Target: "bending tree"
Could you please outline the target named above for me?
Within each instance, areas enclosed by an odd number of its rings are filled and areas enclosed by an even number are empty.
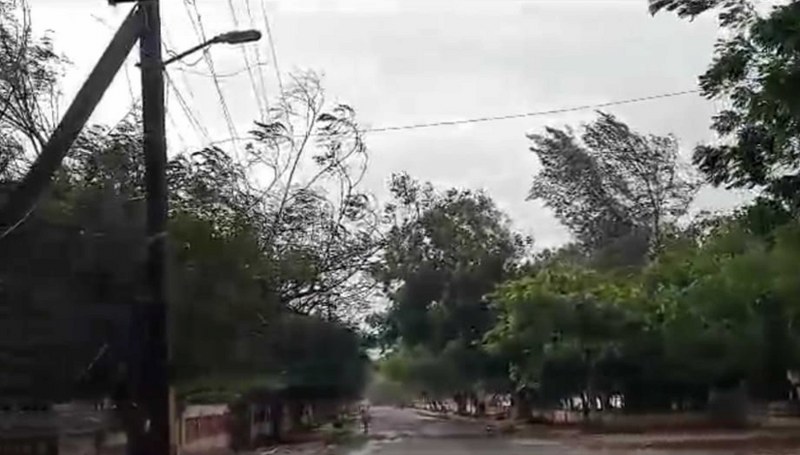
[[[280,300],[294,311],[305,314],[320,313],[332,318],[339,316],[354,317],[365,307],[373,293],[373,283],[366,274],[381,244],[379,232],[379,217],[373,197],[360,186],[367,166],[367,150],[353,108],[344,104],[327,105],[319,76],[310,72],[294,75],[278,106],[271,110],[271,116],[266,122],[257,122],[253,142],[247,146],[248,160],[246,167],[255,201],[254,207],[260,214],[264,241],[277,261],[288,265],[277,271]]]
[[[528,197],[543,201],[570,230],[586,251],[608,250],[625,244],[626,248],[632,248],[634,261],[658,246],[665,227],[684,215],[698,186],[681,168],[678,158],[678,143],[672,136],[662,137],[637,133],[610,114],[601,113],[597,121],[582,126],[579,136],[571,129],[547,128],[544,134],[532,134],[528,136],[532,143],[531,150],[538,155],[542,168],[535,178]]]

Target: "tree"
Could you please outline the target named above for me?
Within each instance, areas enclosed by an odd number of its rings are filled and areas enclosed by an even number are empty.
[[[359,334],[344,319],[367,298],[373,284],[363,276],[378,244],[377,221],[370,197],[358,189],[366,164],[366,152],[352,107],[324,105],[320,80],[310,74],[296,77],[267,122],[257,124],[244,162],[227,151],[213,146],[173,157],[168,164],[170,261],[170,335],[174,358],[173,379],[181,394],[229,392],[228,397],[280,382],[281,399],[352,398],[364,388],[366,359]],[[144,173],[141,120],[134,113],[115,126],[91,125],[83,130],[36,210],[0,240],[0,359],[11,368],[0,373],[0,398],[45,406],[77,398],[111,398],[131,442],[145,425],[135,403],[141,398],[140,341],[145,336],[140,315],[145,292]],[[30,157],[39,151],[53,124],[44,112],[55,103],[62,59],[54,53],[48,37],[38,40],[31,36],[25,1],[0,0],[0,165],[0,204],[23,176]],[[273,181],[263,182],[263,167],[274,170]]]
[[[336,291],[352,284],[344,271],[363,266],[365,252],[356,247],[375,240],[357,229],[369,207],[354,200],[352,189],[339,202],[311,181],[298,190],[294,181],[278,216],[272,201],[284,198],[284,189],[279,185],[265,193],[254,187],[250,168],[219,148],[212,147],[173,157],[168,166],[171,299],[170,330],[174,355],[174,381],[183,397],[224,391],[238,395],[275,379],[274,374],[288,370],[288,376],[276,378],[285,383],[285,393],[325,397],[351,397],[363,388],[365,362],[358,333],[350,329],[335,311],[326,315],[325,322],[315,316],[296,316],[303,311],[281,292],[301,277],[311,284],[329,280],[329,287],[308,287],[299,298],[326,300],[326,308],[339,304]],[[91,381],[88,398],[116,396],[118,409],[134,410],[136,371],[129,370],[136,353],[136,313],[142,297],[145,244],[143,206],[144,193],[140,119],[133,115],[111,128],[100,125],[89,126],[78,139],[46,198],[30,219],[0,241],[0,247],[9,258],[0,271],[0,307],[4,308],[2,326],[39,328],[49,336],[14,337],[15,346],[2,342],[1,356],[19,369],[13,377],[5,375],[0,382],[4,392],[49,403],[77,397],[75,388]],[[316,179],[317,183],[335,170],[346,180],[346,163],[333,156]],[[308,264],[301,253],[338,263],[331,270]],[[321,118],[319,128],[334,136],[333,118]],[[37,346],[45,357],[58,351],[61,364],[32,354]],[[34,290],[37,279],[53,292],[45,295]],[[135,413],[122,415],[132,429]],[[50,252],[42,257],[29,253],[39,249]],[[12,186],[18,174],[6,173]],[[61,388],[46,384],[55,380]]]
[[[800,126],[800,93],[797,88],[800,74],[795,64],[798,54],[796,25],[800,19],[800,2],[791,1],[773,7],[764,14],[749,0],[650,0],[650,9],[653,14],[663,10],[673,11],[682,17],[694,17],[713,9],[718,9],[720,25],[727,31],[717,43],[714,57],[708,69],[699,79],[704,97],[729,101],[730,107],[715,115],[712,127],[724,141],[719,145],[701,145],[695,149],[693,161],[714,185],[763,189],[778,200],[796,209],[800,203],[798,192],[800,180],[796,164],[800,156],[796,139]]]
[[[620,396],[625,410],[634,411],[707,408],[712,391],[744,386],[752,397],[769,400],[788,397],[787,371],[795,369],[798,361],[797,305],[792,293],[797,291],[797,222],[775,200],[764,199],[729,216],[699,220],[664,237],[662,247],[643,268],[622,271],[593,268],[585,262],[575,261],[569,252],[539,256],[538,261],[511,280],[504,282],[491,297],[497,315],[496,324],[485,336],[486,349],[510,362],[509,377],[518,390],[525,389],[539,406],[558,406],[574,397],[582,397],[584,410],[610,407],[610,396]]]
[[[0,254],[4,258],[0,270],[0,303],[4,336],[0,345],[0,354],[18,377],[27,379],[21,383],[0,381],[0,388],[14,390],[2,398],[20,403],[29,400],[45,403],[59,402],[76,396],[96,398],[111,395],[111,383],[88,385],[86,381],[97,357],[104,353],[122,355],[127,349],[126,341],[131,328],[132,305],[142,293],[140,265],[144,258],[144,233],[141,206],[122,201],[112,193],[92,190],[79,190],[57,186],[56,197],[49,197],[29,221],[0,241]]]
[[[583,126],[579,137],[570,129],[547,128],[544,134],[532,134],[528,136],[532,143],[531,149],[539,157],[542,169],[534,179],[528,198],[542,200],[570,230],[585,250],[595,252],[603,249],[629,255],[622,262],[637,261],[658,246],[665,228],[684,215],[698,186],[679,164],[677,141],[672,136],[662,137],[637,133],[610,114],[601,113],[597,121]]]
[[[394,201],[387,206],[385,216],[391,224],[379,266],[374,272],[391,299],[391,305],[384,323],[388,333],[395,335],[400,343],[408,349],[419,349],[446,371],[435,375],[427,393],[441,395],[445,390],[455,397],[460,413],[465,411],[467,399],[476,392],[484,376],[487,359],[480,346],[483,334],[492,324],[493,316],[485,296],[513,270],[516,261],[525,252],[526,240],[510,230],[508,221],[489,197],[480,192],[452,189],[439,194],[430,184],[420,184],[404,174],[393,176],[391,184]]]
[[[607,397],[620,389],[613,379],[602,377],[602,366],[617,357],[634,323],[634,317],[624,306],[642,298],[637,287],[579,266],[552,264],[532,275],[505,283],[491,296],[498,313],[497,325],[486,335],[487,348],[509,357],[511,378],[518,390],[527,392],[517,400],[523,407],[522,415],[527,412],[525,398],[535,397],[539,406],[547,406],[575,396],[582,398],[584,412],[588,413],[592,403],[602,396]]]
[[[373,293],[373,283],[366,274],[380,245],[379,220],[373,198],[360,187],[367,163],[367,150],[352,107],[342,104],[328,106],[320,78],[313,72],[292,74],[292,82],[282,95],[280,104],[271,110],[269,119],[257,123],[253,133],[254,141],[247,145],[248,163],[246,168],[252,193],[255,197],[253,208],[261,214],[261,230],[271,254],[287,266],[277,269],[281,301],[295,311],[305,314],[322,314],[332,317],[338,313],[355,317],[366,305]],[[255,176],[269,175],[266,180]]]
[[[60,92],[58,85],[66,60],[54,52],[50,36],[34,37],[31,28],[30,14],[26,0],[1,0],[0,5],[0,134],[4,139],[5,145],[10,145],[12,149],[38,152],[46,141],[46,137],[55,124],[56,106]]]

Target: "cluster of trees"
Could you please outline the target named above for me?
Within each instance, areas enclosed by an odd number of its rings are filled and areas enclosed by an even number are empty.
[[[652,13],[668,10],[689,18],[714,9],[728,32],[718,45],[712,64],[699,83],[708,98],[727,98],[732,106],[713,118],[713,128],[722,138],[721,145],[699,145],[693,153],[693,167],[680,161],[676,139],[637,133],[606,112],[576,130],[553,128],[528,136],[542,166],[531,187],[529,198],[543,201],[573,234],[573,244],[527,256],[527,243],[509,229],[504,217],[484,195],[453,190],[441,194],[426,186],[396,185],[395,195],[407,215],[393,231],[383,257],[391,305],[384,316],[375,319],[387,353],[380,366],[384,376],[433,401],[451,398],[462,413],[471,399],[493,393],[512,394],[518,414],[530,417],[531,407],[623,408],[630,411],[708,408],[714,390],[738,389],[760,400],[786,399],[794,391],[786,375],[798,368],[800,234],[798,219],[798,155],[797,28],[800,18],[800,2],[792,1],[763,12],[746,0],[650,0]],[[688,215],[688,209],[703,176],[709,184],[757,190],[755,202],[728,215]]]
[[[722,26],[730,29],[700,83],[707,97],[730,97],[732,107],[716,116],[712,127],[725,139],[722,145],[696,147],[692,166],[681,162],[676,139],[638,133],[608,113],[579,128],[549,128],[528,138],[542,165],[528,196],[544,202],[573,234],[573,244],[532,254],[532,240],[514,231],[509,220],[485,192],[460,189],[441,190],[401,173],[390,179],[391,200],[381,208],[361,186],[368,154],[352,107],[327,104],[320,81],[312,72],[297,74],[238,156],[214,147],[174,154],[169,162],[170,324],[175,382],[186,399],[267,389],[308,398],[357,397],[366,381],[367,342],[382,349],[381,376],[435,402],[453,398],[460,412],[481,411],[480,398],[487,393],[512,393],[519,414],[530,415],[530,406],[562,406],[579,398],[586,408],[615,406],[633,410],[704,407],[713,388],[746,387],[753,397],[771,399],[787,396],[787,371],[797,368],[800,244],[797,159],[798,115],[796,24],[800,23],[800,2],[793,1],[762,14],[745,0],[650,0],[652,11],[670,10],[689,17],[717,8]],[[114,126],[91,125],[82,133],[36,211],[0,239],[0,357],[0,397],[50,403],[80,396],[114,396],[121,403],[136,395],[137,340],[141,339],[136,312],[147,295],[143,273],[146,249],[141,123],[135,114]],[[32,36],[23,1],[0,1],[0,211],[51,131],[65,59],[54,52],[49,39]],[[758,189],[757,202],[730,215],[687,217],[702,176],[711,184]],[[364,318],[368,307],[381,293],[389,299],[388,310]],[[367,337],[355,328],[368,325]]]
[[[360,188],[366,164],[366,150],[351,107],[327,104],[319,78],[313,73],[296,73],[268,117],[255,124],[241,160],[214,146],[173,154],[168,163],[169,209],[169,288],[172,373],[179,396],[188,401],[231,399],[256,389],[291,398],[330,399],[357,397],[367,380],[368,361],[355,318],[373,295],[374,282],[369,276],[372,258],[382,239],[374,199]],[[114,126],[88,125],[78,138],[42,200],[27,218],[0,239],[0,406],[42,406],[78,398],[113,398],[121,409],[129,409],[141,391],[137,379],[142,332],[140,311],[148,296],[145,279],[146,252],[144,171],[141,119],[135,113]],[[51,131],[61,74],[67,62],[53,50],[50,40],[32,35],[24,1],[0,0],[0,211],[13,196],[15,188]]]
[[[412,201],[413,214],[391,232],[380,270],[392,300],[388,312],[377,322],[388,354],[381,364],[383,375],[435,401],[453,399],[463,413],[471,400],[493,393],[514,394],[519,413],[530,416],[530,404],[552,409],[582,399],[584,408],[621,406],[630,411],[706,408],[711,390],[746,386],[751,396],[766,400],[787,398],[791,389],[786,374],[797,367],[798,330],[797,269],[800,264],[800,226],[793,211],[782,201],[766,197],[727,216],[699,216],[690,222],[678,223],[697,185],[687,173],[679,172],[674,139],[639,136],[605,113],[578,138],[560,129],[532,136],[533,150],[542,157],[543,170],[536,178],[530,195],[544,200],[575,234],[576,242],[558,249],[526,255],[528,243],[509,229],[504,217],[484,195],[453,190],[440,194],[425,186],[396,186],[426,203],[395,193],[405,203]],[[618,161],[619,152],[650,154],[658,159]],[[591,143],[597,130],[611,132]]]

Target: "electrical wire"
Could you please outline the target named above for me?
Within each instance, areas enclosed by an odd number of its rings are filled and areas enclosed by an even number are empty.
[[[285,95],[284,90],[276,48],[276,46],[272,32],[264,0],[260,0],[260,5],[266,32],[267,32],[268,43],[271,51],[273,65],[282,101],[285,103],[284,96]]]
[[[179,104],[187,108],[191,105],[197,105],[197,100],[191,85],[185,73],[181,72],[180,76],[189,98],[188,103],[178,90],[177,84],[174,80],[170,81],[173,86],[173,90],[176,94],[176,97],[180,97]],[[195,111],[188,109],[194,119],[193,123],[190,119],[190,125],[194,125],[195,131],[204,137],[207,142],[209,135],[200,111]],[[167,48],[173,47],[171,44],[173,41],[168,28],[164,28],[164,43]],[[181,71],[181,66],[176,66],[171,69]],[[170,76],[165,73],[165,78]],[[174,123],[174,119],[170,120]]]
[[[133,100],[138,99],[134,94],[133,86],[129,68],[128,61],[130,58],[130,54],[126,59],[122,66],[127,84],[130,100],[134,104],[139,102]],[[112,32],[117,30],[109,24],[106,20],[99,16],[95,14],[90,14],[90,16],[97,22]]]
[[[206,142],[210,142],[210,137],[207,130],[197,119],[185,99],[182,95],[169,73],[165,71],[164,74],[167,85],[171,87],[174,94],[186,116],[195,131],[202,135]]]
[[[569,107],[513,114],[480,117],[429,122],[401,125],[391,125],[359,129],[358,133],[375,133],[401,131],[479,123],[553,115],[579,111],[590,110],[657,100],[700,93],[699,89],[689,90],[665,93],[654,95],[625,99],[601,103],[581,105]],[[253,138],[243,137],[231,137],[209,143],[214,145],[238,141],[250,140]],[[312,135],[318,136],[319,132]]]
[[[174,92],[174,87],[170,84],[165,85],[165,91],[164,102],[166,117],[180,142],[183,150],[187,149],[187,144],[172,114],[169,103],[170,97],[169,89],[172,88]]]
[[[203,54],[214,84],[226,123],[228,129],[232,137],[238,137],[234,123],[218,78],[213,60],[209,52],[204,49]],[[184,5],[185,9],[199,40],[202,42],[208,41],[200,12],[195,2],[191,0],[184,0]],[[238,155],[238,148],[236,142],[233,143],[234,154]],[[189,7],[190,3],[194,12],[194,17]]]
[[[571,107],[504,115],[440,121],[402,125],[377,127],[360,130],[361,133],[374,132],[386,132],[427,128],[489,122],[523,118],[551,115],[623,105],[643,102],[692,94],[700,93],[699,89],[689,90],[635,98],[613,101],[609,102],[576,106]]]
[[[187,73],[208,78],[215,77],[210,73],[206,72],[177,66],[173,70]],[[248,71],[248,68],[242,68],[226,73],[216,73],[216,77],[221,79],[233,77],[240,75]],[[256,65],[259,67],[267,66],[269,64],[266,62],[261,62]]]
[[[258,44],[254,48],[256,56],[256,66],[258,71],[261,84],[263,98],[263,102],[267,115],[269,112],[269,103],[266,85],[266,79],[264,75],[263,67],[264,63],[262,59]],[[245,0],[246,11],[250,21],[250,27],[256,30],[256,22],[252,11],[251,0]]]
[[[266,118],[266,112],[264,109],[258,88],[250,62],[247,51],[245,46],[239,46],[246,66],[248,75],[255,98],[258,110],[262,118]],[[239,22],[234,5],[232,0],[228,0],[227,2],[232,19],[236,28],[239,29]],[[251,21],[252,23],[252,16]]]

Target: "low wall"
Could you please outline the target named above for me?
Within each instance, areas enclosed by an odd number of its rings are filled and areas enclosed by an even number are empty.
[[[230,419],[230,411],[227,405],[189,405],[183,412],[179,420],[180,432],[179,449],[180,453],[194,453],[217,449],[228,449],[230,442],[230,433],[229,429]]]
[[[539,412],[535,415],[554,425],[572,425],[585,424],[605,430],[628,432],[633,432],[651,430],[684,430],[718,428],[729,426],[756,426],[762,423],[764,417],[759,413],[751,413],[743,420],[720,419],[712,414],[705,412],[650,413],[644,414],[626,414],[618,412],[593,412],[586,423],[582,412],[578,411],[554,410],[552,411]]]

